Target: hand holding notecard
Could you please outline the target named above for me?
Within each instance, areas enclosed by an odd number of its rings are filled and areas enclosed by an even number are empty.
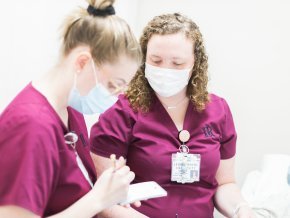
[[[126,200],[120,203],[120,205],[125,205],[138,201],[146,200],[148,199],[162,197],[167,196],[167,193],[160,185],[153,181],[148,181],[150,182],[145,182],[133,184],[129,186],[129,191]]]

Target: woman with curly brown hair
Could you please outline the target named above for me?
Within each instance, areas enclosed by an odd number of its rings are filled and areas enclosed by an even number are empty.
[[[230,217],[234,216],[248,218],[254,216],[251,210],[242,197],[235,183],[234,172],[234,158],[236,150],[236,133],[231,113],[225,100],[207,91],[208,75],[208,61],[199,27],[191,20],[179,13],[157,16],[145,27],[140,42],[143,55],[143,64],[131,82],[125,96],[120,96],[117,103],[100,117],[99,122],[94,125],[91,131],[91,149],[96,168],[99,174],[108,167],[110,163],[108,158],[111,153],[126,157],[128,166],[136,173],[135,183],[153,180],[159,183],[168,193],[168,197],[146,200],[140,208],[124,208],[116,206],[102,213],[102,217],[151,217],[212,218],[215,206],[226,216]]]

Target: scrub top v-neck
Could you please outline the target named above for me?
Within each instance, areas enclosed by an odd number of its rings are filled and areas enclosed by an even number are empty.
[[[211,94],[210,101],[203,112],[198,112],[194,109],[194,105],[190,102],[187,109],[184,121],[183,128],[189,132],[190,136],[189,141],[185,143],[188,146],[190,154],[200,154],[201,159],[200,166],[200,181],[196,182],[183,184],[171,181],[171,162],[172,154],[176,153],[181,143],[178,137],[178,130],[171,118],[156,96],[154,96],[149,112],[133,111],[128,100],[125,96],[120,96],[118,102],[111,108],[99,117],[99,122],[94,125],[91,131],[91,151],[96,154],[101,156],[108,157],[113,153],[126,158],[128,166],[136,175],[134,183],[154,180],[167,190],[169,196],[161,198],[152,199],[143,202],[141,207],[135,209],[152,218],[159,217],[161,212],[163,217],[175,217],[176,213],[180,217],[191,217],[208,218],[213,217],[214,204],[213,197],[218,186],[215,176],[221,159],[227,159],[235,156],[236,144],[236,133],[231,113],[229,108],[225,100],[215,95]]]

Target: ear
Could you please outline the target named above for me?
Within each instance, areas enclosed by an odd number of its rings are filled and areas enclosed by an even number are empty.
[[[88,63],[90,60],[91,62],[92,57],[91,53],[88,51],[80,51],[76,57],[75,62],[75,64],[76,72],[79,73],[83,70]]]

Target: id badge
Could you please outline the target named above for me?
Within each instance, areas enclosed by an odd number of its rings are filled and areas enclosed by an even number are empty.
[[[172,154],[172,162],[171,177],[171,181],[173,181],[184,184],[185,183],[192,183],[200,180],[200,161],[201,159],[200,154],[192,154],[186,153],[178,152],[174,154]]]

